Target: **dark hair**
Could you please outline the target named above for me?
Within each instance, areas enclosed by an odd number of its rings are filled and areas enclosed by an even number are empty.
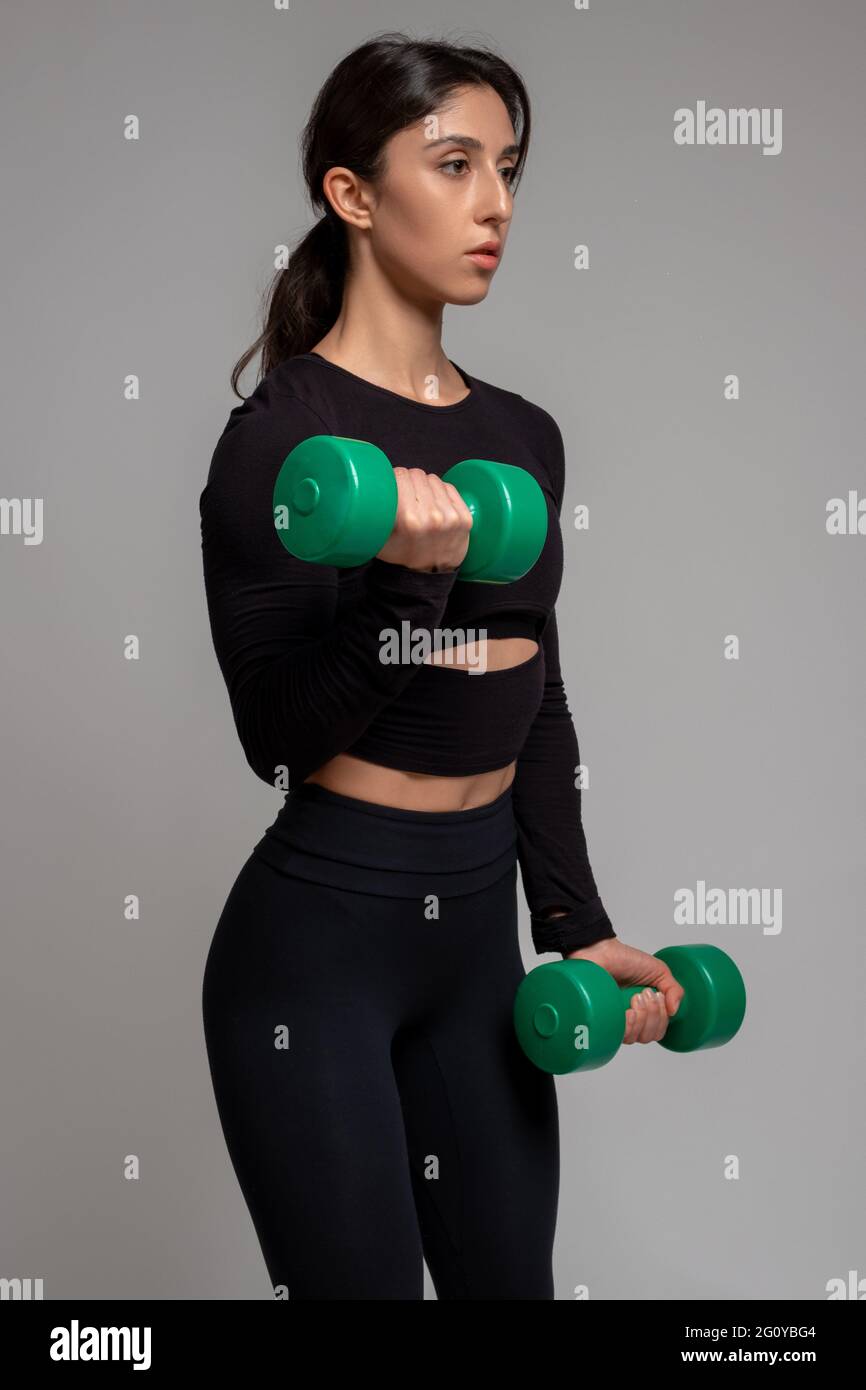
[[[230,384],[239,397],[238,380],[249,361],[262,349],[259,380],[284,359],[309,350],[336,321],[341,308],[348,257],[347,229],[342,219],[334,212],[323,190],[324,173],[336,165],[347,167],[366,181],[375,181],[384,171],[383,145],[395,133],[428,115],[459,87],[472,84],[491,86],[504,102],[520,145],[511,186],[516,187],[526,158],[530,131],[530,102],[520,74],[490,49],[459,45],[446,40],[417,40],[398,32],[387,32],[361,45],[343,57],[325,81],[314,102],[301,139],[302,168],[312,206],[323,214],[296,246],[285,268],[278,270],[263,301],[264,331],[233,367]]]

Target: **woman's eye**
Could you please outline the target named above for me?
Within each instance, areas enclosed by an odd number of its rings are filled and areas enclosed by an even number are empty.
[[[514,166],[505,166],[500,172],[506,176],[506,181],[509,187],[513,184],[516,171]],[[460,158],[447,162],[439,167],[443,170],[453,168],[457,165],[468,166],[468,160],[464,158]],[[450,177],[458,177],[461,175],[451,173]]]

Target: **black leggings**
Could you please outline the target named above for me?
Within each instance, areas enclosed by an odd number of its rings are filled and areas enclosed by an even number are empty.
[[[212,939],[204,973],[202,1007],[208,1059],[222,1129],[276,1295],[293,1299],[423,1299],[423,1256],[440,1299],[553,1299],[552,1253],[559,1187],[558,1117],[554,1079],[528,1061],[515,1038],[512,1013],[515,992],[524,974],[517,936],[516,857],[511,788],[486,806],[453,812],[413,812],[344,796],[305,782],[290,793],[277,821],[248,858],[233,885]]]

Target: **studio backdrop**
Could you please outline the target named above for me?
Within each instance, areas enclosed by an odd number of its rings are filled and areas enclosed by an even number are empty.
[[[286,252],[311,223],[298,168],[298,138],[318,86],[343,53],[383,29],[490,43],[521,71],[533,102],[533,136],[503,265],[483,305],[446,308],[442,341],[451,360],[549,410],[565,437],[564,576],[557,606],[564,678],[581,744],[584,823],[600,892],[620,938],[645,950],[707,941],[734,957],[747,987],[747,1014],[729,1045],[681,1055],[658,1046],[622,1048],[607,1067],[557,1078],[563,1160],[555,1264],[557,1299],[823,1299],[856,1294],[866,1267],[863,1176],[864,576],[866,505],[863,445],[864,9],[854,0],[621,3],[309,3],[17,1],[2,16],[4,406],[0,553],[5,653],[3,682],[2,1261],[5,1297],[31,1283],[46,1298],[262,1299],[274,1296],[219,1127],[202,1035],[200,1001],[204,957],[233,878],[283,800],[246,766],[212,648],[203,589],[198,503],[214,447],[234,404],[229,371],[257,333],[260,296]],[[527,970],[538,965],[521,896],[520,938]]]

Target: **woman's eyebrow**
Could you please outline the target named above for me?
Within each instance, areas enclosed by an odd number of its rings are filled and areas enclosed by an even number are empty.
[[[478,138],[463,134],[450,134],[425,143],[429,149],[443,144],[456,143],[468,148],[483,151],[484,145]],[[520,146],[516,142],[503,147],[498,157],[502,158],[509,155],[515,155],[519,153]]]

